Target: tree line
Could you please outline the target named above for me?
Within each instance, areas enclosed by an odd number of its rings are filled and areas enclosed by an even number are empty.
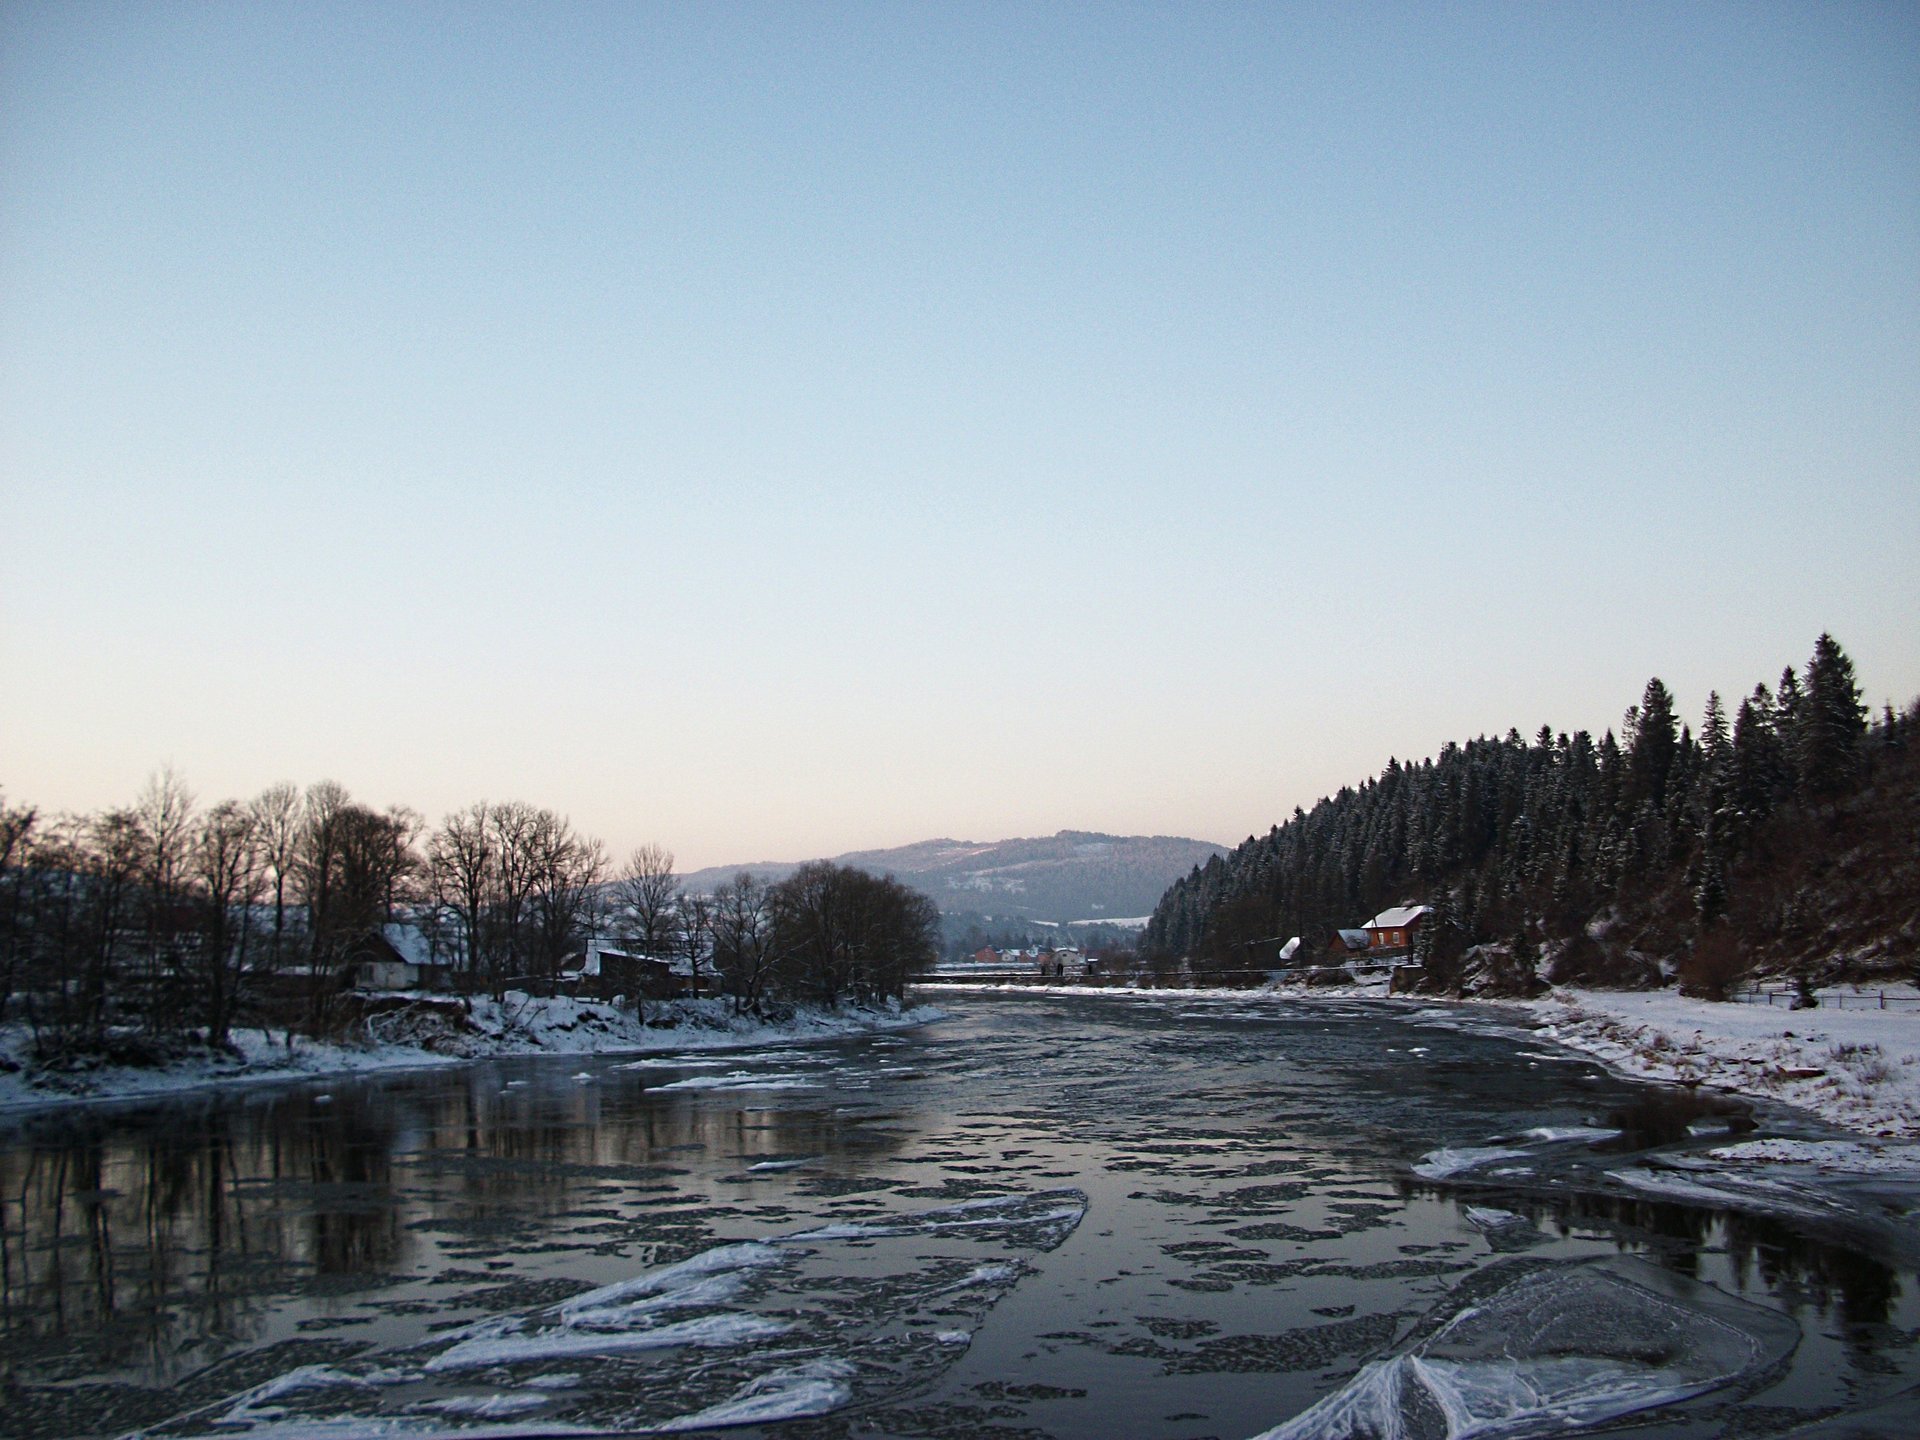
[[[1393,758],[1379,777],[1345,788],[1175,882],[1158,904],[1143,942],[1153,961],[1225,969],[1271,959],[1270,943],[1298,934],[1308,954],[1324,952],[1335,930],[1409,898],[1434,907],[1422,941],[1427,961],[1443,982],[1470,946],[1511,941],[1511,953],[1529,961],[1542,943],[1556,942],[1576,958],[1591,949],[1593,922],[1608,915],[1633,916],[1648,947],[1681,956],[1713,951],[1743,874],[1757,857],[1791,843],[1797,824],[1855,794],[1906,748],[1920,719],[1920,703],[1869,724],[1851,659],[1824,633],[1803,669],[1786,668],[1774,689],[1758,683],[1730,714],[1718,693],[1709,696],[1698,734],[1680,721],[1668,688],[1656,677],[1625,715],[1619,735],[1540,731],[1448,744],[1437,757],[1406,765]]]
[[[555,994],[594,939],[674,963],[693,989],[723,993],[743,1012],[780,997],[834,1004],[896,996],[934,957],[939,917],[930,900],[894,880],[815,861],[773,887],[742,873],[709,895],[686,892],[664,847],[642,845],[616,870],[603,844],[551,810],[518,801],[473,803],[432,826],[407,806],[368,807],[335,782],[273,785],[254,797],[202,806],[170,767],[154,775],[134,803],[89,814],[48,816],[0,796],[0,990],[7,1017],[31,1025],[42,1056],[116,1054],[129,1059],[186,1036],[225,1047],[236,1025],[269,1023],[287,1033],[339,1034],[357,1012],[348,995],[358,962],[390,956],[388,926],[404,925],[444,986],[463,995],[502,994],[510,987]]]

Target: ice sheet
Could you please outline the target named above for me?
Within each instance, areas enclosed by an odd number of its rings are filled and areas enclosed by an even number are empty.
[[[850,1383],[856,1368],[845,1361],[824,1360],[756,1377],[731,1398],[693,1414],[675,1417],[653,1428],[668,1432],[751,1424],[767,1424],[828,1413],[845,1405],[853,1395]]]
[[[1487,1146],[1483,1147],[1445,1147],[1428,1153],[1411,1169],[1414,1175],[1430,1180],[1446,1179],[1501,1160],[1527,1157],[1529,1152],[1516,1148]]]
[[[581,1292],[559,1303],[479,1321],[399,1350],[289,1372],[226,1400],[148,1430],[150,1437],[227,1436],[250,1440],[479,1440],[525,1434],[644,1434],[791,1420],[926,1386],[964,1352],[987,1312],[1032,1270],[1021,1254],[1055,1248],[1086,1212],[1086,1196],[1075,1189],[976,1198],[943,1208],[816,1227],[788,1235],[715,1247],[685,1261]]]
[[[1490,1293],[1456,1296],[1442,1315],[1396,1355],[1369,1363],[1347,1386],[1256,1440],[1472,1440],[1472,1436],[1517,1440],[1611,1420],[1766,1375],[1792,1352],[1799,1332],[1786,1318],[1635,1260],[1610,1260],[1534,1269],[1508,1279],[1489,1273],[1479,1283],[1495,1285]]]

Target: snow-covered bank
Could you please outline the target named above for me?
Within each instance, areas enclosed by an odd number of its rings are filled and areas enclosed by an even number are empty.
[[[1920,1014],[1911,1011],[1851,1009],[1822,1006],[1802,1011],[1688,999],[1670,991],[1631,992],[1558,990],[1546,998],[1522,1003],[1535,1017],[1543,1037],[1591,1055],[1624,1074],[1733,1091],[1784,1102],[1813,1113],[1828,1122],[1870,1136],[1920,1138]]]
[[[296,1037],[291,1050],[280,1033],[238,1029],[232,1036],[236,1055],[199,1052],[163,1066],[100,1065],[82,1069],[45,1070],[30,1063],[32,1037],[23,1026],[0,1029],[0,1111],[151,1097],[218,1085],[280,1081],[456,1065],[481,1057],[553,1054],[638,1054],[793,1044],[910,1028],[947,1018],[945,1012],[928,1005],[827,1009],[805,1006],[783,1007],[777,1019],[733,1015],[727,1000],[683,1000],[648,1005],[645,1026],[633,1012],[608,1004],[565,997],[549,999],[510,993],[504,1001],[476,997],[469,1012],[455,1022],[457,1006],[443,997],[421,997],[420,1005],[382,1015],[374,1024],[377,1038],[358,1044],[331,1043]]]

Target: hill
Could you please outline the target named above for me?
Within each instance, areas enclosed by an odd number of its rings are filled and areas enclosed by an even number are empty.
[[[1645,986],[1676,976],[1691,993],[1716,997],[1748,975],[1787,975],[1815,984],[1842,978],[1906,978],[1912,971],[1920,929],[1911,912],[1920,866],[1912,841],[1920,806],[1920,702],[1869,724],[1846,653],[1824,634],[1803,672],[1787,669],[1774,692],[1761,683],[1732,713],[1711,695],[1698,737],[1681,723],[1657,677],[1626,716],[1621,736],[1554,733],[1474,739],[1417,764],[1392,761],[1378,777],[1337,793],[1176,882],[1158,904],[1144,940],[1151,963],[1223,969],[1272,962],[1273,937],[1300,934],[1307,955],[1326,954],[1335,929],[1407,900],[1434,906],[1419,952],[1430,988],[1527,994],[1542,971],[1554,982]]]
[[[983,842],[937,839],[894,848],[846,853],[831,858],[837,863],[898,878],[931,897],[945,915],[977,917],[994,922],[1062,922],[1145,917],[1173,881],[1198,865],[1227,853],[1224,846],[1184,837],[1128,836],[1065,830],[1050,836]],[[797,868],[798,861],[712,867],[683,877],[689,891],[709,891],[743,869],[766,881],[777,881]]]

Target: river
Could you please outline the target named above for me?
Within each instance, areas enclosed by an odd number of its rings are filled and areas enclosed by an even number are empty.
[[[1889,1185],[1823,1186],[1706,1156],[1735,1138],[1827,1134],[1806,1117],[1620,1080],[1583,1058],[1542,1045],[1492,1010],[1348,1001],[938,993],[953,1018],[917,1031],[792,1048],[650,1057],[541,1058],[17,1116],[0,1125],[0,1433],[13,1436],[459,1436],[679,1431],[796,1436],[1252,1437],[1314,1409],[1289,1435],[1553,1433],[1560,1419],[1609,1423],[1636,1437],[1766,1436],[1828,1421],[1821,1434],[1920,1435],[1915,1196]]]

